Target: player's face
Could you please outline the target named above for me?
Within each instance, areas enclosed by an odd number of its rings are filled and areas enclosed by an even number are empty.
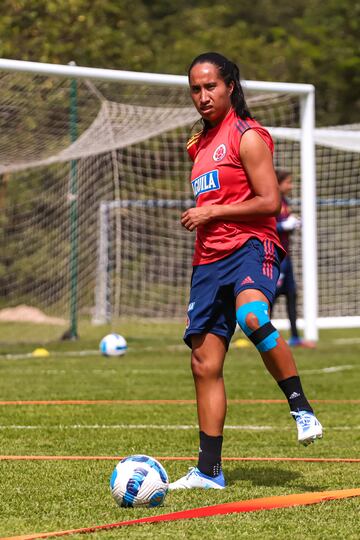
[[[291,192],[293,186],[292,185],[292,178],[293,177],[289,176],[286,178],[280,183],[279,188],[281,193],[286,196]]]
[[[208,121],[211,126],[215,126],[224,119],[231,107],[231,94],[233,90],[233,82],[228,87],[221,77],[217,66],[207,62],[206,63],[196,64],[191,70],[189,80],[191,97],[197,110],[204,120]]]

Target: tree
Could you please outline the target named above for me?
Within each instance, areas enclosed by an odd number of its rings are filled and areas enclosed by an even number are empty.
[[[317,91],[317,119],[319,124],[325,125],[360,121],[360,106],[357,89],[360,82],[360,60],[358,52],[360,5],[348,0],[255,0],[227,0],[220,4],[211,5],[203,0],[179,0],[175,3],[163,0],[37,0],[3,0],[0,9],[0,57],[44,62],[67,63],[73,59],[78,65],[129,70],[184,74],[193,57],[206,50],[218,50],[239,63],[243,76],[248,79],[275,80],[313,83]]]

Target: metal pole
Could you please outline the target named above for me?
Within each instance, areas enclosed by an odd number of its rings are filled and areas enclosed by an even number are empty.
[[[188,87],[188,77],[183,75],[159,74],[107,69],[76,66],[73,61],[68,65],[64,65],[34,62],[6,59],[0,58],[0,70],[8,71],[27,72],[36,73],[46,75],[57,76],[114,81],[118,81],[137,84],[152,84]],[[311,84],[258,81],[243,80],[242,83],[245,91],[280,92],[289,93],[297,95],[306,94],[313,88]]]
[[[94,316],[91,322],[95,325],[105,324],[110,322],[109,301],[108,296],[109,286],[109,214],[110,206],[108,201],[101,201],[99,208],[99,218],[98,241],[98,260],[96,276],[95,301],[95,307]]]
[[[314,89],[301,99],[301,178],[302,235],[303,290],[304,331],[304,335],[307,340],[314,341],[318,341],[318,329],[317,325],[318,305],[317,248],[316,209],[316,177],[315,154],[314,125],[315,127],[315,90]]]
[[[72,160],[70,172],[69,194],[70,210],[69,216],[70,222],[70,322],[69,339],[74,340],[78,338],[77,324],[78,298],[78,189],[77,160]],[[77,138],[77,80],[72,78],[70,88],[70,136],[72,144]],[[69,65],[76,65],[72,61]]]

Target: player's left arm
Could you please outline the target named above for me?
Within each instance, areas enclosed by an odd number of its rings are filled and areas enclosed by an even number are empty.
[[[258,216],[275,216],[280,212],[281,206],[281,198],[277,180],[273,165],[272,154],[268,146],[259,134],[255,130],[251,129],[244,133],[241,139],[240,150],[240,158],[250,183],[254,197],[240,203],[235,203],[227,205],[214,205],[188,209],[182,216],[181,222],[184,227],[191,231],[197,227],[213,220],[247,221],[252,220]]]
[[[273,156],[268,146],[256,130],[250,129],[243,134],[240,146],[240,158],[253,191],[255,197],[235,206],[241,206],[241,213],[252,215],[259,215],[274,216],[278,215],[281,209],[281,196],[277,179],[273,164]]]

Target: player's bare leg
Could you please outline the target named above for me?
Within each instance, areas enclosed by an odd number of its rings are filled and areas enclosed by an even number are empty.
[[[226,351],[225,340],[217,335],[211,334],[193,335],[192,342],[191,365],[195,386],[197,402],[197,408],[199,425],[199,429],[211,436],[217,436],[222,435],[226,412],[226,396],[223,375],[223,368]]]
[[[269,318],[269,306],[266,298],[259,290],[249,289],[241,292],[237,297],[236,306],[242,328],[258,349],[267,369],[280,386],[288,401],[291,413],[296,421],[298,432],[298,441],[306,446],[316,439],[322,437],[322,427],[316,418],[303,390],[292,353],[288,345],[271,324]]]
[[[223,368],[226,351],[225,339],[211,333],[192,336],[192,343],[191,366],[195,385],[200,436],[200,442],[199,459],[197,467],[190,469],[189,473],[170,485],[168,489],[207,488],[221,489],[225,487],[225,483],[221,468],[221,458],[222,436],[226,412],[226,396],[223,375]]]

